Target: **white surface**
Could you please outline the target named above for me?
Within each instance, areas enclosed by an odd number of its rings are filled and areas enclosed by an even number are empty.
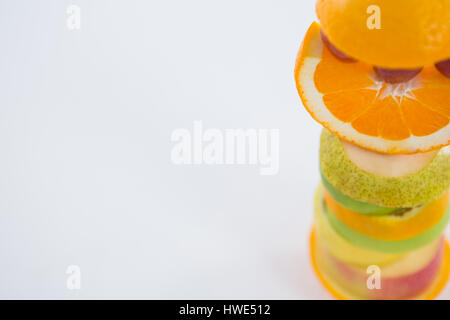
[[[293,70],[296,53],[308,25],[315,19],[314,1],[198,1],[80,1],[12,1],[0,0],[0,87],[0,195],[0,298],[218,298],[281,299],[328,298],[314,276],[309,264],[307,241],[312,219],[312,199],[318,180],[318,143],[320,128],[303,109],[295,88]],[[215,128],[280,128],[280,172],[274,176],[261,176],[255,166],[174,166],[170,160],[170,133],[177,127],[191,128],[194,120],[201,120],[205,126]],[[72,3],[81,6],[81,31],[69,31],[66,27],[66,7]],[[81,290],[67,290],[65,269],[72,264],[81,266]]]

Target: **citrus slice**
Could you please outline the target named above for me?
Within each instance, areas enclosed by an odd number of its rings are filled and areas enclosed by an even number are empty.
[[[439,61],[450,57],[450,2],[441,0],[318,0],[316,4],[317,15],[329,40],[342,52],[366,63],[381,67],[397,69],[402,68],[415,68],[433,64]]]
[[[324,212],[329,223],[336,232],[343,238],[359,247],[370,250],[388,253],[406,253],[410,251],[415,250],[424,246],[439,238],[447,225],[450,217],[450,207],[445,213],[443,217],[433,226],[422,233],[413,237],[405,239],[392,241],[382,240],[367,236],[350,228],[333,214],[328,206],[325,205],[325,209]]]
[[[381,240],[386,240],[390,241],[408,239],[420,235],[435,225],[441,220],[445,213],[448,205],[448,191],[439,199],[431,202],[422,207],[412,209],[400,215],[393,214],[385,216],[368,216],[348,209],[342,206],[324,189],[324,195],[327,205],[330,209],[331,214],[333,214],[341,221],[353,230],[370,237]]]
[[[360,247],[355,243],[350,242],[337,233],[330,223],[326,216],[323,189],[322,185],[320,185],[316,192],[314,204],[314,222],[317,232],[317,236],[324,247],[339,260],[352,265],[363,266],[374,264],[381,266],[387,265],[405,256],[405,253],[389,253],[381,252]]]
[[[429,264],[431,257],[436,250],[439,243],[439,238],[425,246],[415,250],[402,254],[384,253],[361,248],[347,241],[336,233],[326,217],[323,188],[320,184],[315,195],[315,213],[314,226],[310,236],[311,261],[315,272],[322,283],[331,294],[339,299],[359,299],[370,298],[366,296],[356,295],[350,291],[347,286],[342,286],[339,280],[331,274],[336,271],[335,267],[328,268],[326,264],[329,264],[330,259],[324,259],[324,250],[337,261],[349,267],[363,268],[364,271],[369,265],[376,265],[380,267],[383,276],[394,278],[415,273]],[[425,277],[433,281],[429,287],[423,293],[411,298],[418,299],[434,299],[444,287],[449,277],[450,269],[450,246],[446,242],[445,247],[444,256],[437,277],[433,280],[429,276]],[[345,275],[351,276],[350,272]],[[344,274],[338,277],[343,278]],[[352,280],[357,280],[354,276]],[[417,278],[411,280],[415,282]],[[381,297],[371,297],[376,299]]]
[[[348,63],[340,61],[323,45],[320,34],[320,25],[314,22],[309,28],[297,56],[295,71],[296,85],[304,106],[314,119],[344,140],[376,152],[398,154],[424,152],[450,144],[450,79],[443,75],[432,66],[426,67],[415,77],[409,81],[395,84],[391,84],[378,80],[371,65],[360,62]]]

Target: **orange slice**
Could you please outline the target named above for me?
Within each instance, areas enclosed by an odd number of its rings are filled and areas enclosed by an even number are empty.
[[[330,194],[324,189],[324,197],[331,213],[350,228],[367,236],[377,239],[391,241],[402,240],[412,238],[421,234],[438,223],[444,215],[447,209],[449,198],[447,192],[440,198],[427,204],[423,207],[414,209],[410,212],[406,212],[403,216],[392,215],[380,216],[370,216],[361,214],[348,209],[342,206],[332,198]]]
[[[338,49],[348,55],[369,64],[392,69],[411,69],[433,64],[441,60],[450,58],[450,2],[441,0],[318,0],[316,4],[317,15],[327,36]]]
[[[298,91],[305,107],[314,119],[344,140],[374,151],[395,154],[423,152],[440,148],[450,143],[450,79],[442,75],[432,66],[426,67],[414,78],[407,82],[396,84],[389,84],[376,79],[372,66],[361,62],[351,63],[343,62],[333,56],[331,52],[323,45],[320,35],[320,26],[314,22],[308,30],[297,57],[295,69],[295,78]]]

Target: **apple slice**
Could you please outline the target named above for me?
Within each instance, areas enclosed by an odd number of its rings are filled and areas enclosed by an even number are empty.
[[[435,245],[427,247],[426,250],[418,250],[409,254],[392,265],[393,266],[380,267],[380,288],[369,290],[367,287],[368,274],[366,268],[369,266],[359,267],[355,267],[342,262],[338,260],[324,248],[320,248],[320,254],[323,254],[322,261],[323,271],[327,272],[334,280],[349,291],[363,298],[374,299],[408,299],[420,295],[433,281],[439,270],[442,260],[444,248],[444,241],[441,237]],[[411,264],[418,266],[411,273],[412,268]],[[396,275],[391,276],[391,274],[394,268]],[[403,268],[403,275],[399,270]],[[426,260],[424,264],[422,260]]]

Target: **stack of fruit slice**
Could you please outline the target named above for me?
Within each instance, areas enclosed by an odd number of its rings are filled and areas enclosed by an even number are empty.
[[[316,7],[321,24],[313,23],[307,32],[296,61],[295,76],[298,91],[305,107],[312,116],[325,127],[322,133],[320,147],[320,169],[322,183],[317,192],[315,203],[315,226],[311,235],[311,257],[316,272],[326,288],[339,299],[433,299],[444,287],[450,272],[450,249],[443,233],[450,217],[449,198],[450,174],[450,91],[450,6],[439,0],[377,0],[319,0]],[[365,18],[366,8],[375,5],[383,14],[384,29],[376,30],[368,29]]]
[[[363,149],[340,139],[325,128],[321,136],[320,156],[320,167],[322,178],[322,185],[317,193],[315,208],[315,229],[312,241],[313,261],[320,276],[330,290],[340,297],[374,299],[394,299],[427,298],[433,297],[447,279],[450,270],[448,246],[442,234],[450,218],[448,187],[450,183],[450,157],[446,151],[448,147],[435,151],[413,155],[384,155]],[[368,279],[374,279],[366,270],[372,266],[378,267],[380,286],[374,287],[367,283]]]

